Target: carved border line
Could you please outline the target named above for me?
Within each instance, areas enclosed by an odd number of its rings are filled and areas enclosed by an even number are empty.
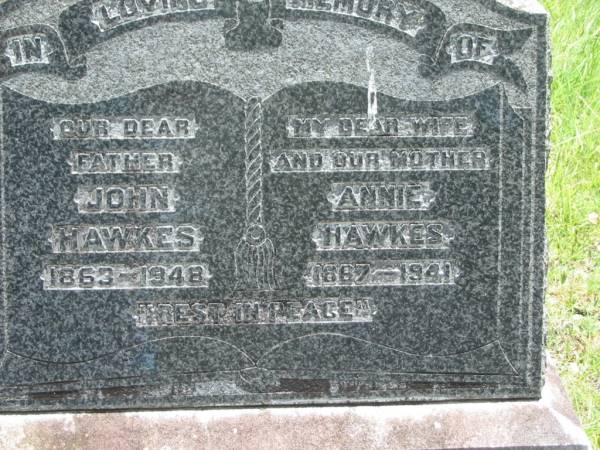
[[[288,344],[314,338],[327,337],[351,340],[380,350],[389,351],[407,358],[422,358],[426,360],[451,360],[478,353],[486,349],[492,349],[496,346],[507,365],[508,372],[470,372],[470,374],[481,376],[491,375],[505,377],[513,377],[519,375],[507,356],[498,340],[487,342],[473,349],[457,353],[426,355],[408,352],[385,344],[341,333],[325,332],[319,332],[291,338],[272,346],[257,356],[252,357],[243,349],[226,340],[208,336],[199,335],[172,336],[153,339],[83,360],[63,362],[30,357],[19,353],[10,352],[12,356],[35,364],[39,363],[57,366],[82,366],[84,371],[86,365],[92,364],[105,360],[104,364],[110,364],[110,359],[118,355],[129,352],[139,355],[139,350],[148,345],[176,341],[199,341],[220,343],[232,349],[242,356],[248,365],[242,368],[235,368],[201,371],[213,374],[228,372],[241,372],[248,369],[259,369],[274,372],[282,371],[290,373],[300,371],[320,371],[328,369],[304,368],[297,368],[293,369],[263,366],[263,362],[270,355],[277,354],[279,349],[285,348]],[[425,369],[406,372],[400,366],[381,370],[360,369],[361,372],[383,375],[393,375],[409,373],[416,374],[433,374]],[[335,372],[348,373],[356,372],[358,369],[336,369]],[[433,375],[451,375],[460,376],[463,372],[453,372],[449,373],[439,373]],[[93,380],[91,378],[84,376],[76,382],[83,382]],[[33,382],[31,385],[42,385],[48,382]],[[162,376],[159,374],[147,375],[155,378]],[[187,371],[177,371],[171,373],[184,373]]]
[[[545,201],[540,202],[539,198],[545,198],[545,173],[549,134],[548,135],[550,109],[550,91],[548,87],[550,59],[549,44],[549,15],[543,15],[541,23],[537,27],[537,41],[538,45],[536,71],[536,93],[535,112],[531,126],[532,134],[532,157],[530,175],[531,190],[530,195],[531,199],[530,206],[531,219],[530,236],[530,246],[528,299],[527,336],[527,364],[526,368],[527,384],[532,385],[532,378],[543,384],[543,380],[539,376],[539,372],[544,372],[545,351],[534,348],[534,342],[543,342],[544,336],[537,340],[534,337],[533,325],[536,320],[540,326],[539,333],[544,334],[544,301],[547,263],[546,250],[546,243],[547,237],[545,233],[543,242],[535,242],[536,231],[545,230]],[[534,304],[538,306],[538,312],[534,313]],[[536,278],[541,287],[536,287]],[[536,260],[543,263],[536,266]],[[540,164],[540,155],[542,159]]]
[[[2,328],[2,341],[0,357],[0,371],[2,370],[5,362],[8,350],[9,339],[7,315],[8,311],[7,286],[6,275],[7,268],[6,265],[6,247],[5,243],[6,237],[6,225],[5,214],[6,210],[5,203],[5,160],[4,143],[3,98],[4,88],[0,88],[0,242],[1,264],[1,283],[0,287],[1,293],[1,302],[0,313]]]

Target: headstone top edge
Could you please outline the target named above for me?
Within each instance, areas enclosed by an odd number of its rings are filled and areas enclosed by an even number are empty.
[[[549,14],[545,7],[541,4],[539,0],[471,0],[474,1],[478,1],[493,7],[495,4],[515,10],[519,12],[527,13],[535,15],[541,15],[548,16]],[[12,10],[17,9],[22,6],[24,2],[21,0],[0,0],[0,16]],[[68,0],[64,2],[65,7],[79,2],[77,0]]]
[[[545,7],[537,0],[494,0],[499,4],[520,11],[538,15],[547,15],[549,14]]]

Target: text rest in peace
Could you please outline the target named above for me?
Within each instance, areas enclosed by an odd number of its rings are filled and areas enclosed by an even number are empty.
[[[141,302],[137,304],[136,325],[142,327],[207,325],[275,324],[318,323],[371,322],[376,312],[368,299],[324,298],[326,299],[286,299],[270,301],[235,301],[229,304],[222,301],[172,302],[149,303]]]

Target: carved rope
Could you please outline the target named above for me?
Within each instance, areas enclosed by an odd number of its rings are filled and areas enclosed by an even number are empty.
[[[262,146],[262,108],[260,99],[256,98],[251,98],[247,103],[245,110],[245,170],[246,192],[246,224],[247,228],[257,225],[263,226],[263,211],[262,170],[263,163]]]

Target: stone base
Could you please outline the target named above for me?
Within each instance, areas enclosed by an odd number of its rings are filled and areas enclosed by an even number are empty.
[[[455,449],[468,448],[491,449],[587,449],[591,448],[556,373],[549,369],[542,399],[538,401],[478,402],[371,406],[232,409],[222,410],[121,412],[103,413],[0,415],[0,449],[8,449],[174,449],[332,449]]]

